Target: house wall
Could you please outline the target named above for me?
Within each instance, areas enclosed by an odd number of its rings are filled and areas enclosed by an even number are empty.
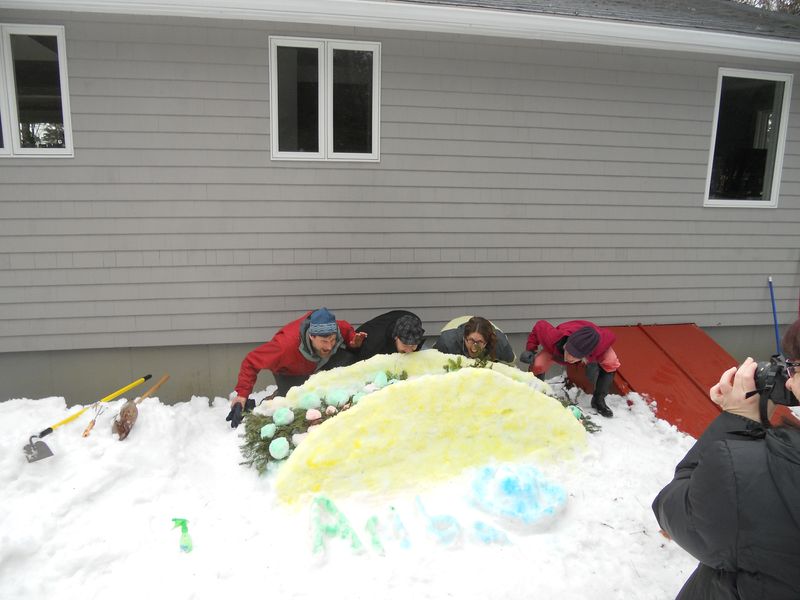
[[[780,323],[793,321],[798,307],[800,195],[800,95],[795,84],[778,209],[703,208],[703,196],[719,66],[799,73],[794,64],[612,47],[349,28],[234,21],[2,11],[0,21],[65,25],[75,158],[0,158],[0,362],[1,398],[43,395],[37,381],[52,380],[52,393],[96,391],[97,378],[127,368],[131,377],[186,361],[210,370],[208,383],[185,383],[180,394],[231,391],[242,352],[267,338],[306,309],[324,305],[356,325],[389,308],[414,309],[432,332],[458,314],[482,314],[511,334],[524,334],[536,319],[588,318],[602,324],[693,322],[710,329],[769,332],[772,320],[767,274],[773,275]],[[276,162],[269,157],[268,36],[274,34],[382,42],[381,163]],[[96,371],[94,378],[56,376],[85,362]]]

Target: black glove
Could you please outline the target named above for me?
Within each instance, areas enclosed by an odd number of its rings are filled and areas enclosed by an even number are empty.
[[[226,421],[231,421],[231,428],[237,428],[241,423],[244,417],[243,412],[251,412],[255,407],[255,400],[251,398],[248,398],[245,403],[244,407],[238,402],[234,404],[226,418]]]
[[[519,357],[519,361],[526,364],[531,364],[534,360],[536,353],[530,350],[524,350]]]

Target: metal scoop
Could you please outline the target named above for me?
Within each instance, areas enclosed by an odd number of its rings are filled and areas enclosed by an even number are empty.
[[[39,438],[41,436],[31,436],[28,444],[23,447],[23,450],[29,463],[33,462],[52,456],[53,454],[52,450]]]

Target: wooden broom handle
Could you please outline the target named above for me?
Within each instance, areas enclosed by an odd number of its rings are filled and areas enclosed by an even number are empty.
[[[150,388],[141,396],[135,400],[134,399],[135,404],[139,404],[142,401],[147,398],[155,392],[162,385],[169,379],[169,375],[165,374]]]

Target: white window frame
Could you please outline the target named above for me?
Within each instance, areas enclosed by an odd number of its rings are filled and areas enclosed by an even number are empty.
[[[65,30],[63,26],[41,25],[12,25],[0,24],[0,36],[2,40],[0,51],[0,115],[2,119],[4,147],[1,152],[2,156],[31,157],[74,157],[74,150],[65,44]],[[53,36],[57,38],[61,101],[64,124],[65,148],[25,148],[21,146],[19,135],[19,121],[10,38],[12,34]]]
[[[715,106],[704,195],[704,206],[713,207],[766,208],[774,208],[778,206],[782,168],[784,158],[793,79],[793,74],[726,68],[719,68],[718,75]],[[776,152],[772,175],[770,199],[763,200],[710,199],[710,187],[716,142],[721,98],[722,81],[725,76],[738,78],[767,80],[785,83],[781,111],[781,116],[776,146]]]
[[[271,160],[333,161],[380,162],[381,46],[380,42],[362,42],[354,41],[270,36],[270,116]],[[319,51],[318,70],[318,148],[319,152],[288,152],[279,150],[278,127],[277,48],[280,46],[315,48]],[[364,50],[373,52],[372,89],[372,153],[354,153],[334,152],[333,147],[333,49]]]
[[[5,37],[4,27],[0,24],[0,130],[2,133],[3,146],[0,150],[0,157],[12,156],[12,147],[13,143],[10,134],[11,129],[9,124],[10,116],[10,99],[7,90],[5,72],[5,45],[4,41]]]

